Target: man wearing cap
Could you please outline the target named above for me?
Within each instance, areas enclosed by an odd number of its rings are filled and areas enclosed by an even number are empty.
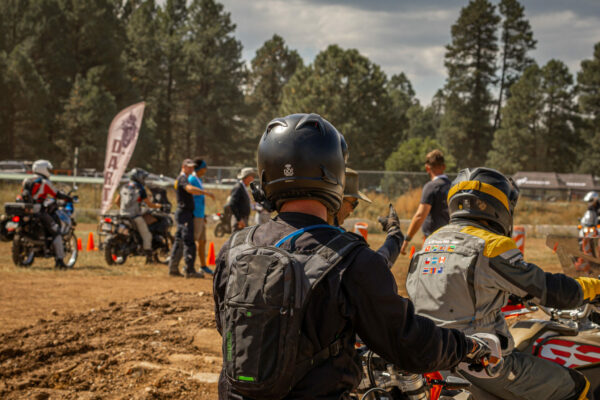
[[[195,257],[194,228],[194,195],[201,195],[205,193],[203,190],[195,187],[189,183],[188,178],[194,170],[196,163],[190,159],[185,159],[182,164],[181,172],[175,182],[174,187],[176,192],[177,204],[178,208],[175,214],[175,220],[177,224],[177,229],[173,246],[169,262],[169,275],[181,277],[182,275],[179,270],[179,262],[183,254],[185,261],[185,278],[203,278],[204,272],[196,272],[194,267]]]
[[[202,191],[200,195],[194,194],[194,240],[196,241],[197,249],[197,254],[200,261],[202,271],[212,276],[213,272],[206,264],[206,227],[205,204],[205,196],[211,197],[214,201],[215,195],[203,189],[202,176],[204,176],[207,170],[207,164],[203,159],[197,158],[195,162],[194,172],[188,176],[188,183]]]
[[[231,224],[232,228],[232,233],[242,229],[248,225],[248,221],[251,209],[250,197],[246,189],[256,176],[256,171],[252,168],[243,168],[237,176],[238,182],[231,191],[229,203],[231,208],[232,216]]]
[[[382,226],[382,229],[388,233],[385,242],[377,252],[384,257],[389,268],[391,268],[399,255],[400,249],[404,241],[404,237],[400,229],[400,225],[398,217],[391,203],[389,206],[389,213],[387,217],[378,217],[378,220]],[[337,221],[337,225],[342,225],[347,217],[351,214],[358,205],[360,200],[369,204],[373,202],[359,190],[359,182],[358,173],[354,170],[350,168],[345,168],[345,181],[343,198],[341,206],[336,216]]]

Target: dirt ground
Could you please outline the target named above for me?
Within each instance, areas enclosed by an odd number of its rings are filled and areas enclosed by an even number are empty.
[[[211,279],[188,280],[180,278],[168,278],[166,266],[144,266],[141,259],[128,260],[124,266],[106,266],[100,252],[82,252],[74,270],[54,271],[51,260],[36,260],[32,267],[24,269],[13,267],[10,257],[10,243],[0,243],[0,399],[215,399],[217,395],[216,383],[221,362],[221,339],[215,329]],[[527,239],[526,258],[550,272],[562,271],[557,259],[545,246],[542,239]],[[404,287],[409,258],[400,257],[393,269],[401,294],[405,294]],[[383,241],[384,235],[368,234],[372,248],[377,248]],[[82,225],[77,233],[86,239],[88,231],[96,228],[92,225]],[[224,240],[216,240],[209,231],[208,241],[214,241],[218,251]]]

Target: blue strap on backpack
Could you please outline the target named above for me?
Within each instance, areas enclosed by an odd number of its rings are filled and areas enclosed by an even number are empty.
[[[287,241],[291,239],[293,244],[297,238],[304,233],[316,229],[323,228],[327,228],[336,229],[342,233],[346,232],[341,228],[326,224],[318,224],[299,229],[287,235],[278,241],[274,246],[274,247],[278,248]]]

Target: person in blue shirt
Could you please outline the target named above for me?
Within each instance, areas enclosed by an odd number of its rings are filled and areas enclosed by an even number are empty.
[[[206,265],[206,227],[205,204],[205,195],[213,199],[216,197],[211,193],[204,190],[201,177],[204,176],[207,170],[207,163],[202,159],[195,159],[195,173],[188,176],[188,180],[189,184],[201,190],[201,194],[193,196],[194,200],[194,239],[197,243],[197,251],[201,266],[201,270],[206,273],[212,275],[213,271]]]

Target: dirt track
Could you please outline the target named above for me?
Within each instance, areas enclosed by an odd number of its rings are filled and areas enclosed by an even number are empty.
[[[111,302],[105,307],[78,314],[54,315],[35,324],[0,335],[0,398],[34,398],[38,399],[53,398],[76,399],[133,398],[137,399],[190,398],[216,398],[216,381],[220,366],[219,338],[214,328],[213,303],[210,293],[200,292],[179,293],[170,291],[164,293],[122,303]]]
[[[166,277],[166,266],[144,266],[140,259],[129,260],[125,266],[106,267],[99,252],[82,253],[74,270],[55,272],[49,260],[37,260],[32,268],[24,269],[14,267],[10,261],[10,243],[0,243],[0,399],[22,399],[213,399],[217,398],[216,381],[221,362],[221,338],[215,330],[211,279],[190,280]],[[550,250],[545,248],[541,239],[527,241],[529,260],[544,266],[547,271],[557,272],[562,270]],[[406,257],[401,257],[392,270],[399,284],[402,294],[408,261]],[[384,235],[369,235],[372,247],[379,247]],[[224,240],[217,240],[215,246],[220,247]]]

